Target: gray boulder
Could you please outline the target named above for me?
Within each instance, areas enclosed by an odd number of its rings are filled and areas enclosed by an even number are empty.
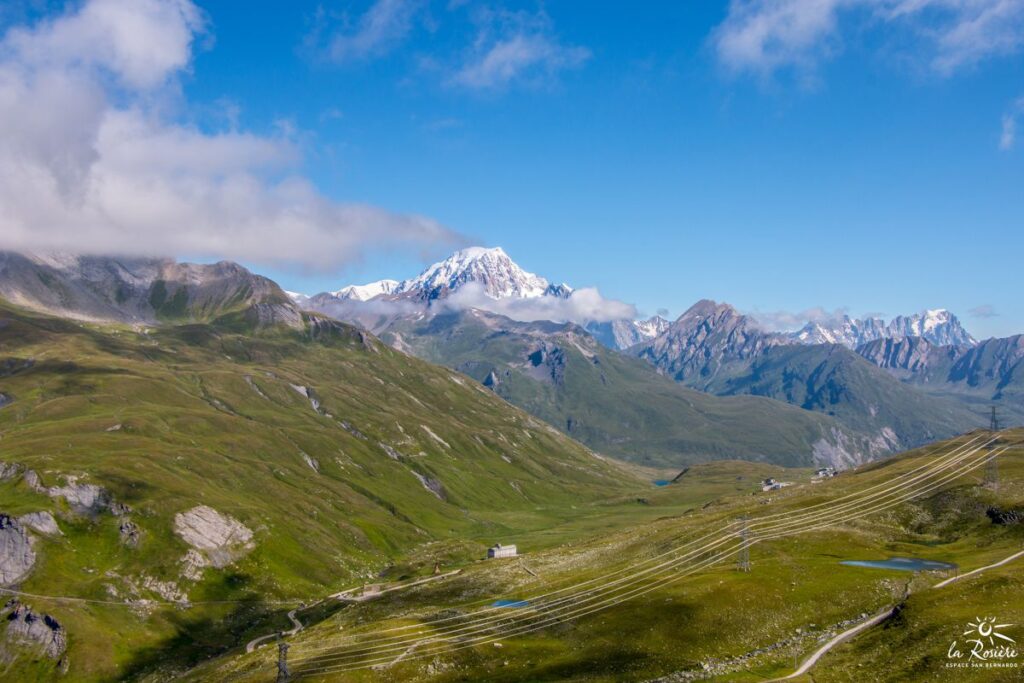
[[[53,515],[47,511],[40,511],[23,515],[17,519],[19,523],[39,533],[50,536],[57,536],[62,534]]]
[[[32,547],[32,539],[21,524],[16,520],[5,514],[0,514],[0,585],[9,586],[23,580],[30,572],[36,560],[36,554]]]
[[[59,660],[65,652],[67,647],[67,639],[66,632],[56,619],[48,615],[39,615],[26,605],[17,604],[12,612],[7,615],[8,623],[6,633],[6,641],[33,648],[50,659]]]

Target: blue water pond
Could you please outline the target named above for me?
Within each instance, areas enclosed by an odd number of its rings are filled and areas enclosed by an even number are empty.
[[[653,483],[656,486],[660,487],[669,485],[672,482],[668,480],[654,480]]]
[[[510,608],[519,608],[528,606],[529,602],[525,600],[498,600],[491,604],[493,607]]]
[[[956,569],[958,565],[942,562],[912,558],[893,557],[886,560],[865,561],[857,560],[843,561],[839,564],[850,566],[907,571],[942,571]]]

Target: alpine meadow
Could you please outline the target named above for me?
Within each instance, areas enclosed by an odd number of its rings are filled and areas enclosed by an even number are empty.
[[[245,4],[223,0],[7,0],[0,14],[0,682],[680,683],[713,682],[999,683],[1024,680],[1024,298],[1015,258],[1024,248],[1024,0],[720,0],[704,3],[543,2],[539,0],[322,0]]]

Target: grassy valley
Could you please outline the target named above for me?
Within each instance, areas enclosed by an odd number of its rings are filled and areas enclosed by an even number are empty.
[[[30,513],[51,512],[60,532],[47,535],[28,530],[37,557],[27,576],[13,585],[26,594],[96,600],[90,604],[25,598],[36,610],[52,615],[67,632],[71,679],[97,680],[144,671],[168,659],[182,665],[220,650],[283,616],[283,608],[391,572],[424,571],[481,556],[486,546],[511,534],[548,532],[576,519],[587,506],[636,505],[632,491],[651,487],[626,469],[602,459],[496,397],[470,379],[408,357],[353,328],[324,319],[308,318],[302,330],[279,326],[236,332],[241,320],[145,329],[79,324],[4,306],[0,311],[1,391],[9,400],[0,411],[0,461],[6,463],[0,483],[0,512],[15,518]],[[176,527],[176,515],[203,505],[243,525],[252,534],[248,543],[230,549],[230,561],[189,571],[189,547]],[[15,650],[5,675],[46,680],[54,672],[52,661],[33,662]],[[221,549],[200,550],[216,563]]]
[[[756,681],[785,675],[832,636],[884,609],[896,607],[898,615],[823,658],[812,671],[814,680],[961,680],[943,667],[950,641],[960,636],[967,619],[992,612],[1010,622],[1024,607],[1019,562],[937,589],[933,587],[952,572],[916,573],[840,565],[840,561],[911,557],[957,564],[963,572],[997,562],[1021,550],[1024,526],[994,523],[987,511],[1024,507],[1024,452],[1019,443],[1023,432],[1004,435],[1013,446],[1001,456],[1002,481],[997,492],[983,486],[981,468],[931,481],[920,497],[828,518],[829,502],[882,490],[947,457],[972,437],[922,449],[818,483],[796,471],[788,474],[794,485],[777,492],[745,491],[719,496],[714,503],[634,528],[530,554],[521,560],[497,561],[471,566],[455,579],[352,605],[293,637],[289,656],[294,670],[311,680],[558,681]],[[606,576],[636,577],[659,558],[747,515],[753,527],[761,517],[792,515],[815,505],[824,506],[816,519],[831,522],[791,536],[759,541],[750,550],[751,572],[736,571],[735,555],[707,565],[708,552],[696,554],[690,563],[649,576],[646,592],[574,618],[515,635],[515,623],[530,623],[530,602],[536,597]],[[273,669],[275,650],[267,648],[249,655],[226,658],[195,670],[195,680],[259,680]],[[490,617],[491,627],[473,640],[472,629],[459,639],[438,641],[451,626],[429,625],[434,620],[456,618],[455,625],[485,618],[489,604],[497,598],[527,603]],[[657,492],[660,505],[703,486],[701,472]],[[1005,681],[1005,671],[981,672],[970,680]],[[402,640],[400,629],[423,623]],[[376,648],[372,659],[357,648]],[[375,668],[359,668],[364,661],[379,662]]]

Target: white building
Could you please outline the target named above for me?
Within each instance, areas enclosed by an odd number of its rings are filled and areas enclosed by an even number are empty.
[[[510,545],[504,546],[499,543],[488,549],[487,555],[488,559],[493,559],[511,557],[517,556],[517,549],[515,545]]]

